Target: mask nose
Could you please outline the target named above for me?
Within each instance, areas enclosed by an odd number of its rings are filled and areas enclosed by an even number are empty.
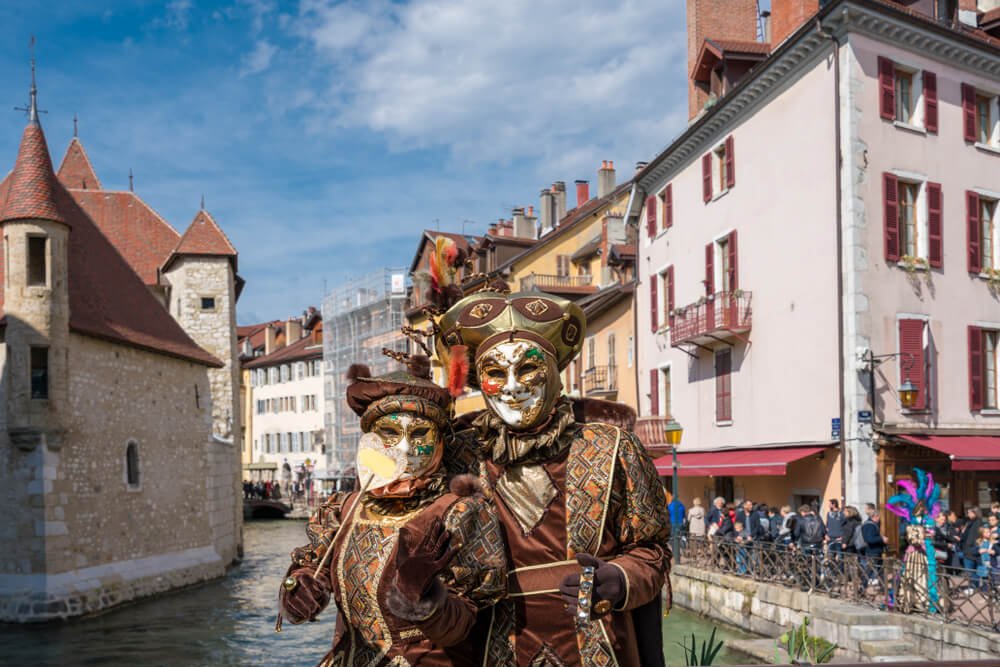
[[[514,367],[512,366],[507,369],[507,379],[503,388],[506,393],[516,393],[520,388],[520,384],[517,379]]]
[[[410,451],[410,446],[408,440],[408,438],[404,436],[395,447],[403,453],[403,454],[408,455]]]

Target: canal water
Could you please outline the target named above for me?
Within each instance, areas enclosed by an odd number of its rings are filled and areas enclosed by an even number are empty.
[[[296,626],[286,624],[282,634],[274,633],[277,587],[285,571],[291,549],[305,541],[304,522],[291,520],[249,521],[244,528],[245,560],[224,579],[180,592],[134,603],[94,617],[55,624],[17,626],[0,624],[0,665],[15,667],[58,667],[119,665],[125,667],[197,667],[208,666],[297,667],[314,665],[329,647],[333,631],[333,616],[329,613],[318,622]],[[665,621],[666,651],[669,665],[684,665],[684,651],[672,642],[690,638],[692,631],[702,640],[709,636],[713,624],[683,610],[674,610]],[[746,657],[724,652],[714,664],[737,664],[751,662]],[[720,627],[718,636],[723,639],[749,636],[732,628]]]

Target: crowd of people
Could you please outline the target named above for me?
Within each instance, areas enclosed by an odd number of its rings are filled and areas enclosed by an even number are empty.
[[[863,513],[855,506],[844,506],[836,499],[829,499],[825,517],[821,517],[814,505],[804,504],[795,510],[789,505],[776,507],[746,499],[728,503],[725,498],[716,497],[707,512],[700,498],[695,498],[687,509],[678,498],[670,502],[672,524],[681,526],[682,535],[706,538],[714,542],[731,542],[745,546],[753,544],[793,549],[809,554],[826,554],[833,557],[846,553],[859,555],[868,563],[873,585],[881,580],[881,562],[889,543],[883,531],[878,507],[871,503],[865,504]],[[981,587],[1000,582],[1000,503],[994,503],[987,515],[977,507],[969,507],[962,517],[954,510],[942,512],[936,517],[932,540],[935,558],[945,569],[969,571],[973,586]],[[906,525],[901,522],[900,533],[904,534]]]
[[[282,498],[280,483],[268,480],[266,481],[259,480],[255,481],[249,480],[243,480],[243,494],[245,499],[254,500],[276,500]]]

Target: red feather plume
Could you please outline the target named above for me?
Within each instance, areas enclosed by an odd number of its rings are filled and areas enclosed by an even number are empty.
[[[449,353],[448,376],[448,389],[450,394],[456,398],[461,395],[464,391],[470,366],[468,355],[468,348],[463,345],[455,345],[450,348]]]

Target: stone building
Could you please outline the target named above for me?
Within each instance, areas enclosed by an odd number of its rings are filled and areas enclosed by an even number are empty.
[[[128,600],[220,576],[241,553],[239,453],[231,434],[237,432],[234,304],[239,292],[235,250],[208,214],[201,210],[183,238],[133,193],[104,191],[78,139],[72,141],[57,177],[37,115],[33,85],[29,117],[13,170],[0,184],[0,220],[4,248],[0,297],[0,423],[0,496],[6,509],[0,524],[0,621],[37,621],[94,612]]]

